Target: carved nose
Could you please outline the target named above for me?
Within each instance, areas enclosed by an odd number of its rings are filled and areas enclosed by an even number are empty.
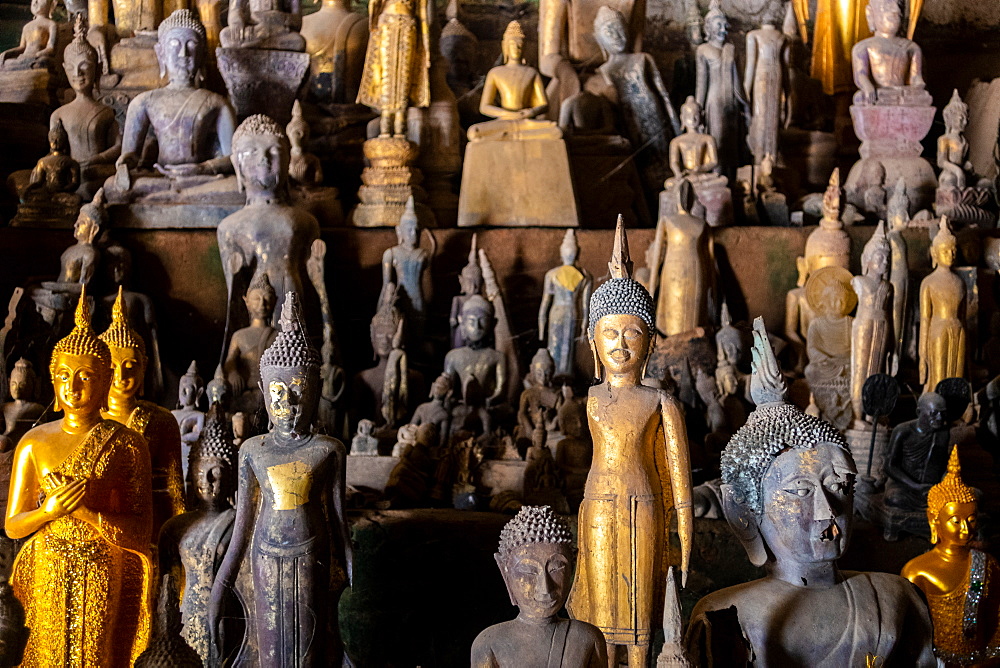
[[[823,487],[819,487],[814,495],[813,521],[831,520],[836,518],[836,513],[827,495],[827,491]]]

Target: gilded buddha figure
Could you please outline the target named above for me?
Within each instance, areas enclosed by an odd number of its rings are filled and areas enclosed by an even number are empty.
[[[851,288],[851,273],[840,267],[825,267],[812,274],[806,284],[807,300],[814,315],[811,319],[806,339],[808,362],[804,369],[804,374],[822,418],[832,423],[839,429],[844,430],[850,426],[852,421],[851,386],[852,336],[854,318],[849,315],[857,303],[857,296]]]
[[[702,131],[703,117],[702,108],[693,96],[688,96],[680,110],[680,122],[684,132],[670,141],[669,157],[670,166],[675,178],[686,177],[692,180],[718,179],[718,152],[715,137]]]
[[[603,631],[608,645],[609,665],[617,665],[618,646],[626,646],[629,666],[645,666],[663,595],[658,593],[666,579],[671,518],[676,515],[681,549],[680,566],[686,580],[693,532],[692,487],[686,431],[681,405],[665,392],[644,386],[641,381],[655,334],[655,312],[651,297],[643,286],[631,278],[632,267],[622,220],[619,216],[610,270],[612,276],[591,297],[588,335],[600,384],[590,388],[586,410],[593,442],[593,458],[579,511],[579,561],[567,608],[573,618],[593,624]]]
[[[902,575],[921,589],[926,597],[934,626],[934,641],[936,656],[948,666],[991,665],[1000,654],[1000,596],[994,586],[1000,574],[1000,566],[994,557],[971,545],[977,538],[979,516],[976,492],[962,481],[958,449],[956,445],[952,450],[946,475],[927,494],[927,517],[934,546],[930,551],[911,560],[903,568]]]
[[[966,349],[966,334],[963,322],[966,299],[965,283],[952,268],[957,252],[956,240],[946,219],[942,219],[940,227],[931,244],[930,253],[934,270],[921,282],[919,294],[920,325],[918,347],[918,359],[920,378],[925,392],[934,391],[940,381],[947,378],[964,376]]]
[[[145,647],[149,636],[149,602],[152,573],[150,555],[152,508],[149,453],[141,435],[116,421],[101,418],[112,382],[112,353],[91,329],[85,289],[78,303],[73,332],[54,346],[50,367],[55,394],[55,410],[64,412],[63,420],[36,426],[23,437],[16,450],[6,520],[6,533],[14,539],[29,537],[15,561],[11,582],[26,611],[26,625],[32,630],[22,666],[49,666],[57,656],[69,666],[128,666]]]
[[[30,6],[33,17],[22,29],[20,42],[18,46],[0,53],[0,70],[21,70],[46,68],[55,57],[58,35],[58,26],[51,16],[56,3],[52,0],[32,0]]]

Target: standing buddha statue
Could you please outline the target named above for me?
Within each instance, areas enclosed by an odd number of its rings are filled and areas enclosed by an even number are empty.
[[[145,648],[149,635],[149,601],[152,588],[150,550],[152,512],[149,453],[141,435],[116,421],[102,418],[101,411],[112,384],[112,352],[92,331],[85,288],[78,303],[73,331],[53,348],[50,368],[55,394],[54,409],[64,413],[62,420],[37,426],[24,436],[16,449],[6,520],[6,532],[12,539],[28,538],[14,565],[11,583],[26,612],[26,624],[31,630],[23,666],[49,665],[57,657],[63,657],[69,666],[126,666]]]
[[[611,277],[591,297],[588,334],[599,384],[589,390],[587,413],[593,444],[593,459],[579,512],[579,560],[567,607],[573,619],[589,622],[602,630],[608,644],[609,661],[617,661],[618,646],[627,647],[629,667],[645,667],[662,597],[656,594],[666,579],[668,556],[669,518],[676,513],[681,552],[682,580],[686,580],[693,532],[692,487],[686,431],[681,405],[665,392],[644,386],[641,381],[655,332],[655,311],[650,295],[643,286],[631,278],[632,267],[623,222],[619,216],[610,268]]]
[[[414,200],[412,195],[408,200],[402,216],[396,229],[397,245],[387,249],[382,255],[382,281],[383,299],[389,285],[394,284],[398,287],[399,307],[403,310],[411,335],[410,340],[420,340],[423,335],[426,310],[432,294],[430,264],[432,253],[419,246],[421,230],[415,208]]]
[[[143,341],[130,326],[126,306],[120,292],[112,314],[111,326],[99,337],[110,349],[112,365],[112,382],[108,391],[106,409],[102,413],[106,419],[116,420],[137,432],[145,438],[151,463],[153,504],[153,531],[150,538],[154,545],[163,523],[171,517],[184,511],[184,484],[182,475],[180,431],[177,422],[169,411],[151,402],[139,400],[148,359]]]
[[[178,423],[181,439],[181,457],[184,480],[187,480],[188,467],[187,465],[188,455],[192,446],[197,440],[204,425],[205,413],[198,408],[205,390],[204,383],[198,373],[196,361],[192,360],[188,369],[178,382],[178,408],[170,412]]]
[[[539,339],[545,343],[554,363],[556,375],[572,377],[574,372],[576,340],[585,336],[592,282],[590,273],[578,265],[579,247],[574,229],[567,229],[560,250],[562,265],[546,272],[543,282],[543,296],[538,315]]]
[[[935,391],[938,383],[943,379],[964,376],[966,350],[966,334],[963,323],[966,300],[966,285],[952,268],[956,255],[956,239],[944,217],[939,229],[931,243],[930,252],[934,270],[921,282],[919,294],[920,321],[918,351],[919,377],[925,392]]]
[[[861,259],[862,275],[851,278],[851,284],[858,298],[858,310],[852,325],[851,341],[851,399],[856,429],[863,418],[862,388],[869,376],[891,370],[894,365],[889,362],[894,342],[892,313],[893,285],[888,281],[891,247],[885,233],[885,222],[881,221],[863,251]]]
[[[744,75],[744,90],[752,105],[751,121],[747,138],[747,142],[756,164],[760,166],[766,155],[779,156],[778,141],[779,131],[788,115],[790,103],[789,68],[790,40],[777,26],[777,16],[772,12],[759,29],[749,31],[746,36],[746,49],[747,59]]]
[[[909,202],[906,192],[905,180],[900,177],[888,200],[887,213],[889,229],[887,236],[891,250],[891,256],[889,280],[893,287],[892,321],[895,340],[894,347],[898,360],[905,353],[909,327],[908,297],[909,293],[909,260],[907,243],[903,233],[909,223]]]
[[[808,359],[804,374],[822,418],[832,423],[841,431],[851,426],[852,411],[851,398],[851,372],[853,319],[850,315],[857,302],[857,296],[851,288],[851,273],[840,267],[825,267],[811,275],[806,285],[806,296],[814,315],[810,323],[806,338]]]

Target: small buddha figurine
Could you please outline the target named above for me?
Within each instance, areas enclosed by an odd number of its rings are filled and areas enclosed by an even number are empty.
[[[453,386],[459,389],[460,402],[471,412],[477,414],[481,422],[482,434],[492,434],[491,410],[504,402],[508,371],[505,356],[491,345],[495,325],[494,306],[480,295],[472,295],[463,304],[459,320],[459,328],[465,345],[447,352],[444,363],[444,372],[452,376]]]
[[[968,152],[968,143],[963,134],[967,124],[969,110],[968,105],[963,102],[955,88],[951,100],[941,113],[945,124],[945,131],[938,140],[937,147],[937,165],[943,172],[947,172],[954,177],[956,187],[961,190],[966,187],[966,179],[965,172],[971,169],[971,163],[967,160]]]
[[[31,631],[25,626],[26,616],[24,607],[15,595],[13,587],[7,580],[1,580],[0,585],[0,668],[15,668],[21,665],[24,659],[25,648]]]
[[[187,9],[178,9],[159,24],[155,48],[161,75],[167,77],[168,85],[141,93],[130,102],[126,116],[121,155],[116,162],[117,174],[109,183],[116,194],[155,192],[176,188],[183,178],[184,187],[212,179],[219,174],[231,173],[233,164],[230,159],[231,145],[236,118],[226,98],[199,86],[199,74],[206,56],[206,30],[196,14]],[[156,173],[137,171],[145,143],[150,134],[157,140],[158,155],[154,168]],[[134,181],[132,176],[152,176]]]
[[[389,283],[398,287],[399,305],[405,315],[408,326],[414,337],[422,337],[427,307],[432,295],[431,274],[431,253],[419,246],[421,229],[415,210],[415,204],[412,195],[408,200],[402,216],[396,228],[397,245],[388,248],[382,255],[382,289],[384,295]]]
[[[298,31],[302,24],[301,6],[299,0],[289,0],[285,2],[274,0],[235,0],[229,4],[227,26],[221,30],[219,37],[221,46],[227,48],[270,49],[299,52],[305,51],[305,40]]]
[[[650,192],[658,192],[662,183],[668,175],[668,158],[671,135],[680,133],[680,125],[658,68],[649,53],[631,52],[626,17],[618,10],[603,4],[597,11],[593,24],[593,34],[606,60],[597,68],[604,85],[611,88],[625,122],[625,133],[638,152],[635,158],[640,171],[649,183]]]
[[[669,517],[676,513],[682,580],[686,580],[693,534],[693,519],[688,442],[681,404],[665,392],[642,385],[641,381],[655,332],[655,312],[650,294],[631,276],[632,267],[623,222],[619,216],[609,271],[612,277],[596,289],[591,299],[588,335],[599,383],[588,390],[587,415],[593,442],[593,461],[579,512],[579,560],[567,608],[573,619],[592,623],[602,631],[615,662],[619,646],[626,646],[629,666],[645,666],[661,602],[654,593],[665,579],[670,560],[666,541]]]
[[[901,176],[890,194],[887,206],[887,220],[889,228],[887,235],[891,250],[891,256],[889,280],[893,287],[892,320],[895,339],[894,349],[898,357],[903,355],[909,324],[908,296],[909,292],[909,261],[907,243],[902,233],[909,224],[909,200],[907,196],[905,180]]]
[[[686,177],[681,177],[677,187],[676,210],[662,213],[657,225],[653,245],[661,250],[657,254],[657,260],[651,269],[651,292],[656,298],[656,329],[667,336],[679,334],[705,324],[707,320],[708,276],[710,261],[710,238],[706,232],[707,224],[705,220],[691,214],[695,201],[694,187]]]
[[[463,341],[460,323],[460,315],[465,302],[472,297],[482,293],[484,284],[483,274],[479,263],[477,249],[477,235],[473,234],[468,261],[461,271],[458,278],[461,293],[452,299],[450,322],[452,337],[452,348],[459,348],[463,346]]]
[[[502,44],[504,64],[493,68],[487,74],[479,109],[481,114],[496,119],[473,125],[469,128],[468,137],[470,142],[489,140],[503,141],[508,140],[518,141],[536,139],[561,139],[562,133],[556,122],[536,119],[548,110],[548,102],[541,77],[535,69],[525,64],[522,57],[525,36],[518,21],[510,21],[503,35]]]
[[[100,73],[98,53],[86,38],[86,27],[82,15],[78,15],[74,28],[74,38],[63,52],[63,65],[67,79],[75,94],[73,100],[58,108],[50,115],[50,129],[61,123],[67,134],[69,143],[69,153],[80,166],[80,194],[89,200],[97,190],[115,171],[115,162],[121,154],[121,139],[118,122],[112,109],[94,98]]]
[[[894,365],[890,363],[895,341],[892,314],[893,286],[889,281],[889,266],[891,259],[891,247],[885,233],[885,222],[881,221],[864,249],[861,256],[862,275],[851,278],[851,285],[858,297],[858,309],[852,325],[851,340],[851,399],[856,430],[863,419],[862,389],[866,380],[872,375],[891,371]]]
[[[0,69],[9,71],[47,68],[55,57],[59,28],[51,16],[56,3],[52,0],[32,0],[30,6],[33,17],[22,29],[19,45],[0,53]]]
[[[396,441],[391,451],[391,457],[400,458],[405,451],[416,445],[416,439],[418,427],[412,424],[407,424],[401,426],[396,433]]]
[[[107,395],[106,409],[102,413],[106,419],[116,420],[143,436],[147,444],[152,469],[153,519],[153,532],[150,539],[154,543],[164,522],[171,517],[184,511],[184,483],[181,460],[181,442],[178,424],[169,411],[153,403],[139,399],[148,360],[144,342],[130,326],[126,306],[120,294],[114,308],[110,326],[99,338],[109,346],[112,363],[112,382]]]
[[[378,449],[379,439],[372,434],[376,426],[374,421],[367,419],[362,419],[358,421],[357,432],[352,440],[350,454],[353,456],[374,456],[378,455]]]
[[[319,390],[320,356],[308,341],[296,292],[287,293],[282,309],[280,333],[261,359],[261,383],[272,428],[269,433],[248,439],[240,448],[236,516],[231,542],[213,583],[208,621],[217,647],[221,646],[219,621],[229,616],[227,602],[242,563],[248,565],[254,586],[252,595],[245,603],[245,613],[256,636],[251,648],[246,646],[237,661],[246,660],[255,646],[259,665],[339,665],[343,651],[336,621],[337,602],[342,588],[350,583],[352,568],[352,547],[345,516],[345,448],[339,440],[311,431]]]
[[[772,10],[764,19],[760,28],[746,32],[746,63],[743,83],[744,91],[752,104],[751,119],[747,139],[748,145],[754,157],[754,163],[759,165],[767,155],[777,156],[779,152],[778,141],[779,131],[789,114],[791,94],[789,75],[790,39],[777,26],[779,15]]]
[[[922,51],[916,43],[899,34],[902,21],[902,11],[896,0],[869,0],[865,13],[869,28],[875,34],[858,42],[851,48],[851,59],[855,85],[859,90],[854,96],[854,105],[914,104],[930,104],[930,96],[926,91],[922,71]]]
[[[95,247],[93,243],[99,232],[101,227],[107,220],[107,214],[104,204],[103,189],[96,194],[92,203],[82,206],[74,226],[74,233],[77,243],[64,251],[60,259],[61,267],[58,283],[88,284],[95,274],[100,253]]]
[[[839,429],[844,430],[851,425],[852,412],[851,375],[853,317],[849,316],[857,303],[857,297],[851,287],[852,277],[848,271],[839,267],[826,267],[812,274],[806,285],[806,295],[814,315],[810,323],[806,341],[809,361],[804,370],[805,376],[823,419],[834,424]]]
[[[901,423],[894,427],[890,436],[885,465],[886,484],[885,503],[890,506],[911,511],[922,512],[926,505],[928,491],[946,472],[950,442],[950,429],[946,422],[947,405],[943,397],[935,392],[924,392],[917,401],[917,419]]]
[[[920,326],[919,330],[918,359],[920,378],[926,392],[933,391],[942,379],[964,376],[966,349],[966,334],[963,322],[966,299],[966,287],[963,281],[952,268],[957,252],[956,240],[946,219],[942,218],[939,230],[931,242],[930,253],[934,270],[921,282],[919,296]]]
[[[902,575],[921,589],[926,597],[934,626],[935,653],[947,666],[985,665],[1000,652],[1000,598],[991,586],[1000,575],[1000,566],[995,558],[969,544],[976,540],[979,522],[977,496],[974,489],[963,483],[957,445],[952,449],[947,472],[941,481],[928,491],[927,517],[934,546],[931,550],[909,561],[902,570]]]
[[[418,426],[431,423],[436,424],[439,437],[438,446],[444,446],[451,433],[451,423],[452,419],[450,402],[453,390],[453,377],[449,374],[443,373],[432,382],[430,393],[430,401],[420,404],[415,410],[410,422]]]
[[[30,175],[29,182],[20,197],[22,203],[34,203],[39,200],[54,200],[67,206],[79,205],[80,199],[75,193],[80,184],[80,166],[70,155],[67,133],[59,120],[51,124],[48,136],[50,149],[47,155],[38,160]]]
[[[409,107],[428,107],[431,102],[430,70],[432,53],[429,24],[431,17],[428,0],[377,0],[368,4],[369,22],[369,36],[362,79],[357,98],[358,103],[380,111],[379,137],[404,137],[406,133],[406,115]]]
[[[606,668],[608,661],[604,637],[599,629],[584,621],[562,618],[557,615],[568,597],[574,558],[573,541],[568,524],[548,506],[524,506],[502,529],[498,551],[494,556],[505,582],[512,604],[520,609],[516,619],[491,626],[480,633],[472,644],[470,665],[474,668],[511,668],[543,664],[563,668]]]
[[[203,664],[201,656],[186,641],[182,634],[182,617],[177,604],[178,598],[176,580],[171,574],[163,574],[161,578],[160,593],[153,628],[148,647],[135,660],[132,668],[200,668]]]
[[[204,383],[199,375],[196,361],[192,360],[188,369],[178,382],[178,408],[170,412],[178,423],[181,439],[181,457],[184,479],[187,481],[189,453],[193,443],[197,441],[204,425],[205,415],[198,407],[205,390]]]
[[[593,280],[589,272],[578,264],[579,247],[574,229],[567,229],[560,247],[561,265],[546,272],[543,281],[543,295],[538,315],[539,340],[545,343],[555,367],[555,375],[569,377],[574,376],[576,341],[585,335],[590,296]]]
[[[14,565],[11,584],[26,613],[25,626],[31,629],[23,665],[47,665],[56,657],[72,657],[78,665],[129,666],[146,646],[149,635],[149,600],[152,591],[150,549],[152,511],[148,446],[141,435],[117,421],[102,418],[101,411],[113,382],[112,357],[108,345],[92,331],[85,287],[77,305],[74,330],[53,348],[50,369],[55,394],[54,409],[65,413],[61,421],[42,424],[26,433],[16,448],[5,525],[6,534],[13,539],[27,538]]]
[[[831,175],[828,186],[822,198],[822,217],[817,228],[807,238],[805,250],[805,259],[808,276],[823,267],[834,266],[849,270],[851,239],[845,230],[841,214],[842,192],[840,184],[839,168],[835,168]]]
[[[36,397],[37,380],[32,363],[21,357],[15,364],[9,376],[9,389],[11,401],[4,403],[2,407],[3,418],[5,427],[3,434],[15,445],[23,435],[38,422],[45,412],[45,406],[34,401]]]
[[[686,177],[692,180],[718,179],[718,155],[716,141],[712,135],[702,132],[702,108],[693,96],[688,96],[680,110],[681,124],[684,132],[670,141],[670,166],[675,178]]]
[[[265,271],[255,277],[243,299],[250,318],[249,326],[236,331],[231,338],[223,368],[227,382],[241,410],[256,411],[261,398],[259,386],[259,361],[264,352],[273,342],[277,335],[277,330],[270,325],[276,301],[276,293]]]
[[[160,574],[173,576],[175,580],[184,583],[184,590],[180,600],[180,620],[183,624],[182,636],[207,665],[215,665],[220,657],[214,654],[208,617],[210,596],[215,575],[231,540],[235,515],[231,500],[236,490],[237,450],[231,441],[223,413],[216,406],[211,409],[204,428],[190,450],[187,467],[190,472],[192,509],[167,521],[160,532],[158,553]],[[175,591],[174,605],[178,598]]]
[[[218,364],[212,380],[206,385],[206,394],[210,408],[217,404],[223,412],[228,415],[231,408],[232,394],[232,389],[227,380],[223,365]]]
[[[309,126],[302,116],[301,102],[297,98],[292,105],[292,117],[285,130],[289,140],[290,148],[289,177],[293,184],[306,187],[322,185],[323,180],[323,171],[318,157],[306,151],[309,140]]]
[[[312,71],[310,89],[312,93],[318,100],[335,104],[353,104],[357,97],[364,68],[364,62],[369,36],[367,22],[363,14],[352,11],[351,0],[324,0],[316,12],[303,17],[300,33],[305,40],[305,51],[310,54]]]
[[[223,219],[217,228],[217,238],[231,304],[235,279],[244,273],[254,277],[266,272],[278,296],[276,307],[281,308],[281,296],[290,290],[302,295],[303,302],[319,313],[321,284],[312,283],[313,277],[307,275],[307,264],[312,254],[312,246],[319,238],[319,223],[313,215],[289,202],[287,187],[290,145],[283,129],[268,116],[257,114],[245,119],[233,135],[232,159],[240,189],[246,193],[246,206]]]
[[[808,333],[808,329],[814,314],[806,298],[805,286],[809,275],[808,262],[804,256],[798,256],[796,260],[797,276],[796,287],[786,292],[784,331],[784,337],[790,344],[794,353],[794,373],[801,374],[807,361],[805,341]]]
[[[539,348],[532,359],[528,378],[526,378],[526,389],[521,393],[518,412],[518,423],[522,438],[531,438],[534,430],[540,427],[548,429],[558,429],[558,411],[564,400],[562,393],[554,388],[552,383],[555,367],[552,359],[546,348]]]
[[[764,578],[719,590],[701,599],[693,610],[685,641],[692,666],[707,665],[706,648],[748,643],[756,666],[935,666],[930,619],[916,589],[903,578],[889,573],[841,571],[836,564],[848,546],[853,518],[855,467],[848,445],[834,425],[807,415],[786,401],[787,388],[760,317],[755,321],[751,390],[756,409],[728,443],[721,457],[723,513],[753,565],[767,568]],[[738,620],[727,617],[726,609],[738,611]]]

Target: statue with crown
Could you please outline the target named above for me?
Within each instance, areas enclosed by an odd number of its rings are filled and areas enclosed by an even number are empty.
[[[930,163],[922,157],[922,141],[932,127],[936,112],[923,77],[923,55],[919,45],[899,34],[902,22],[901,8],[897,0],[870,0],[864,14],[874,35],[855,44],[851,52],[851,58],[856,92],[850,109],[856,135],[862,142],[860,149],[861,158],[852,168],[844,185],[848,202],[869,213],[876,214],[872,201],[866,202],[865,192],[885,184],[873,182],[884,174],[904,178],[912,214],[921,209],[930,208],[934,198],[937,181]]]

